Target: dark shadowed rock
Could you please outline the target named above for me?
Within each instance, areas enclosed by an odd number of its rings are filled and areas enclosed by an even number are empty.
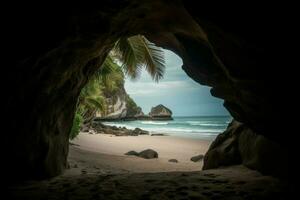
[[[151,134],[151,136],[168,136],[166,134],[158,133],[153,133],[155,134]]]
[[[155,151],[151,149],[147,149],[142,151],[138,154],[138,156],[143,158],[148,159],[158,158],[158,153]]]
[[[141,129],[139,128],[135,128],[132,132],[138,135],[149,135],[149,132]]]
[[[47,6],[20,8],[11,7],[17,17],[3,29],[10,31],[6,40],[13,42],[13,50],[6,50],[7,55],[2,62],[9,63],[2,78],[4,83],[15,83],[6,85],[4,93],[8,95],[3,105],[6,126],[12,134],[4,134],[4,150],[15,146],[15,150],[5,153],[6,171],[13,173],[19,178],[48,178],[62,173],[66,166],[68,151],[68,138],[72,125],[78,97],[82,88],[103,63],[108,53],[120,37],[126,37],[139,33],[145,34],[151,42],[173,51],[182,58],[183,63],[182,68],[194,81],[211,87],[211,94],[224,100],[224,105],[235,119],[247,125],[241,134],[221,134],[216,140],[207,154],[208,161],[205,167],[215,167],[243,162],[248,166],[267,172],[282,171],[289,163],[285,161],[281,161],[274,165],[274,161],[292,156],[287,153],[282,155],[277,149],[275,142],[286,148],[292,147],[291,142],[295,141],[296,131],[286,131],[287,124],[282,122],[283,114],[287,109],[283,99],[291,99],[284,95],[278,95],[278,82],[284,84],[288,83],[278,78],[289,76],[290,71],[282,67],[277,67],[278,60],[274,58],[283,56],[276,46],[282,42],[274,42],[281,38],[285,28],[278,29],[278,22],[282,15],[278,15],[277,9],[270,9],[266,16],[266,8],[253,4],[251,9],[222,8],[217,10],[218,15],[213,14],[214,6],[199,6],[197,1],[186,0],[182,1],[137,1],[130,0],[126,1],[103,1],[103,6],[93,6],[88,3],[82,3],[81,9],[76,6],[66,9],[56,6],[48,10]],[[139,13],[148,13],[143,17],[138,19]],[[238,16],[239,20],[233,20],[232,16]],[[32,20],[38,16],[39,20]]]
[[[130,151],[126,153],[123,155],[127,155],[140,156],[138,155],[140,154],[135,151]]]
[[[168,162],[178,163],[178,160],[176,159],[169,159]]]
[[[83,126],[81,129],[82,132],[89,132],[89,127],[87,126]]]
[[[265,174],[269,174],[280,177],[286,176],[287,171],[287,153],[277,144],[262,136],[255,133],[249,128],[245,124],[235,121],[231,122],[226,130],[216,138],[205,155],[203,168],[204,170],[209,169],[217,168],[223,166],[242,164],[252,169],[257,170]]]
[[[141,128],[135,128],[134,130],[128,129],[125,127],[121,127],[105,125],[99,121],[94,121],[92,124],[92,129],[89,130],[91,131],[89,132],[94,131],[95,134],[100,133],[107,134],[111,134],[117,136],[133,136],[144,135],[148,135],[149,133],[148,131],[140,129]]]
[[[194,162],[197,162],[203,160],[204,156],[204,155],[201,154],[196,156],[191,157],[191,159],[190,160]]]

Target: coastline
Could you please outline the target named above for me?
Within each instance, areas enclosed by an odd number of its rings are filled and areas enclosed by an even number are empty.
[[[122,121],[118,121],[102,122],[105,126],[125,127],[129,130],[134,129],[137,127],[143,130],[147,131],[151,133],[163,133],[172,136],[176,136],[180,137],[196,139],[213,140],[217,137],[218,134],[225,131],[231,119],[229,116],[205,116],[177,117],[175,116],[173,120],[160,121],[152,120],[144,120]]]

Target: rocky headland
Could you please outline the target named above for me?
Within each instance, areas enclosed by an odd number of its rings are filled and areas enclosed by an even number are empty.
[[[109,134],[117,136],[132,136],[145,135],[149,135],[149,131],[143,130],[139,128],[132,129],[128,129],[125,127],[121,127],[104,125],[104,124],[98,121],[95,121],[91,123],[93,124],[86,125],[81,128],[81,129],[82,132],[86,132],[92,134]]]

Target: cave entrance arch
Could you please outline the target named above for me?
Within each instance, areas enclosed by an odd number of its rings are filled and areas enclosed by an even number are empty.
[[[236,24],[231,21],[225,23],[228,28],[223,29],[224,19],[215,17],[208,20],[206,13],[202,15],[198,14],[193,7],[198,7],[191,1],[146,1],[140,4],[133,0],[126,3],[104,3],[105,6],[89,8],[62,10],[57,8],[54,16],[52,11],[29,9],[25,11],[33,15],[27,14],[15,21],[16,27],[23,30],[23,35],[16,35],[19,31],[15,31],[12,40],[19,51],[12,51],[11,55],[15,63],[8,73],[9,80],[18,90],[8,91],[9,97],[5,111],[12,134],[5,135],[5,143],[16,150],[5,157],[8,161],[7,171],[11,171],[19,178],[26,177],[51,177],[59,174],[67,167],[68,141],[68,135],[71,128],[77,98],[81,89],[103,61],[117,39],[121,36],[129,36],[139,34],[145,35],[149,40],[164,48],[171,50],[180,56],[184,60],[183,69],[191,78],[200,83],[212,87],[212,94],[225,100],[225,106],[234,118],[246,123],[255,130],[276,141],[282,142],[278,135],[272,133],[274,121],[277,121],[273,103],[271,103],[272,92],[265,93],[269,85],[264,80],[269,71],[263,67],[269,62],[263,58],[264,48],[258,50],[249,44],[259,38],[254,31],[243,26],[248,31],[240,31],[235,28]],[[40,23],[34,19],[38,16],[45,23]],[[18,119],[13,115],[20,112]],[[20,171],[18,163],[23,163]],[[259,25],[259,18],[254,19]],[[20,13],[26,12],[19,9]],[[16,80],[11,79],[16,76]]]
[[[159,82],[155,82],[145,70],[142,70],[140,76],[137,80],[133,81],[127,76],[125,82],[118,86],[117,90],[111,91],[101,92],[107,100],[107,105],[109,108],[104,115],[96,115],[94,122],[87,120],[78,136],[71,141],[71,145],[69,149],[69,163],[71,168],[78,167],[97,165],[97,167],[83,167],[90,170],[88,173],[100,171],[111,170],[107,169],[110,164],[112,169],[125,170],[136,172],[177,171],[198,171],[202,169],[203,163],[203,157],[208,149],[211,142],[221,133],[226,129],[231,120],[228,112],[224,109],[222,100],[212,97],[208,87],[203,86],[189,78],[181,68],[182,64],[182,59],[172,52],[167,50],[161,50],[164,55],[166,68],[164,76]],[[163,119],[147,119],[148,113],[154,105],[162,104],[166,109],[170,109],[172,113],[170,117]],[[158,152],[158,159],[150,160],[138,159],[134,156],[123,156],[128,152],[134,151],[139,152],[147,149],[151,149]],[[143,115],[139,117],[135,117],[133,108],[128,105],[127,98],[127,94],[138,106],[142,106]],[[101,153],[98,156],[88,155],[89,151],[96,153]],[[177,164],[173,164],[168,160],[176,160]],[[134,131],[137,127],[143,130]],[[166,135],[168,136],[160,136],[160,134]],[[82,159],[86,162],[81,163]]]

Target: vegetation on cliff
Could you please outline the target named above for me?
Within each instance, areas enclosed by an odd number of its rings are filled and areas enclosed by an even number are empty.
[[[163,76],[165,67],[164,54],[161,48],[150,42],[142,35],[138,35],[127,38],[121,38],[116,42],[114,47],[110,52],[104,62],[82,90],[78,99],[77,109],[70,137],[73,140],[79,132],[78,126],[81,126],[81,123],[89,123],[95,116],[97,112],[106,115],[108,106],[106,100],[108,96],[113,96],[124,87],[124,76],[128,76],[132,79],[136,79],[139,77],[140,73],[143,68],[150,74],[154,81],[159,81]],[[129,106],[131,108],[128,110],[129,114],[137,113],[141,110],[131,98],[126,93],[126,102]],[[79,114],[84,119],[79,121]]]

